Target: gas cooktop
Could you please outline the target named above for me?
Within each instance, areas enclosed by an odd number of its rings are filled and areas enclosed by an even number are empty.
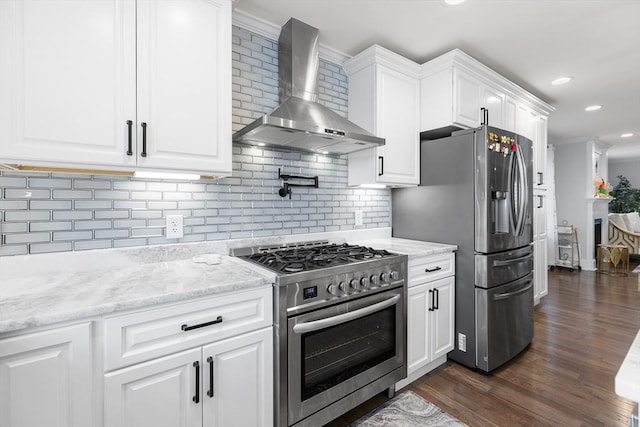
[[[236,256],[260,265],[279,274],[291,274],[374,260],[397,256],[397,254],[365,246],[356,245],[331,243],[324,241],[319,242],[308,242],[283,246],[261,247],[234,249],[232,253]]]

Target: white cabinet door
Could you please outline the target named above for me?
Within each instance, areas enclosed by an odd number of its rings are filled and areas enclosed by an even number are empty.
[[[546,173],[547,155],[547,124],[548,120],[546,116],[537,116],[535,122],[535,138],[533,142],[533,147],[534,153],[533,158],[534,188],[543,189],[547,188],[545,173]]]
[[[505,125],[505,95],[500,91],[486,85],[482,85],[482,106],[488,110],[488,125],[499,128],[504,129]]]
[[[433,290],[437,292],[435,296],[436,304],[436,309],[432,311],[431,331],[432,333],[432,350],[431,359],[434,360],[441,356],[445,355],[449,352],[454,349],[454,326],[455,280],[453,276],[431,283]]]
[[[516,133],[517,133],[530,139],[535,140],[536,121],[536,114],[528,106],[519,103],[517,106],[516,117]]]
[[[466,127],[471,128],[479,126],[480,122],[480,108],[483,106],[481,97],[482,85],[478,79],[454,67],[453,77],[454,105],[454,123]]]
[[[213,174],[231,174],[231,2],[223,0],[137,0],[137,40],[138,60],[137,67],[138,122],[137,131],[138,165],[147,168],[185,170],[190,170]],[[146,123],[146,142],[143,128]]]
[[[355,123],[370,132],[385,139],[385,146],[349,154],[348,161],[348,186],[378,184],[392,186],[419,185],[420,82],[418,78],[398,71],[399,66],[393,68],[385,65],[397,61],[408,61],[378,46],[374,46],[355,57],[351,63],[346,63],[345,68],[349,74],[349,118]]]
[[[414,286],[408,288],[407,330],[408,344],[408,354],[407,361],[409,374],[441,356],[445,355],[454,348],[454,294],[455,280],[452,276],[446,278]]]
[[[196,348],[136,365],[106,374],[104,382],[104,427],[202,427],[202,404],[203,396],[201,348]]]
[[[418,185],[419,179],[419,81],[394,71],[378,66],[377,85],[377,116],[378,120],[375,134],[385,139],[385,146],[378,148],[377,155],[381,157],[376,182],[390,185],[399,184]]]
[[[87,165],[119,165],[136,164],[134,159],[126,155],[127,120],[135,120],[135,2],[123,0],[92,0],[87,2],[62,0],[39,1],[35,0],[2,0],[0,4],[0,100],[0,162],[61,166],[79,163]]]
[[[0,340],[0,426],[5,427],[81,427],[93,425],[92,416],[93,394],[91,336],[91,323],[82,324],[14,337]]]
[[[547,239],[546,228],[546,197],[545,192],[537,192],[534,195],[534,234],[533,238],[534,260],[534,304],[539,303],[540,299],[548,294],[548,284],[547,251],[548,251],[546,239]]]
[[[431,288],[428,283],[408,288],[407,309],[407,362],[408,374],[427,364],[431,359],[431,343],[429,331],[429,309],[431,306]]]
[[[210,427],[265,427],[273,425],[273,335],[272,328],[263,329],[211,344],[203,347],[203,361],[206,366],[203,379],[204,395],[203,409],[204,415],[204,425]]]
[[[508,96],[505,99],[504,111],[503,122],[504,129],[508,131],[515,132],[517,131],[516,119],[517,113],[517,103],[512,97]]]

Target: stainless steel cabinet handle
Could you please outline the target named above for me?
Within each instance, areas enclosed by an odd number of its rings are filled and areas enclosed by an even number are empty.
[[[428,273],[437,271],[442,270],[442,267],[438,266],[435,266],[437,267],[431,269],[427,268],[426,267],[425,272],[427,272]]]
[[[435,302],[434,306],[434,310],[438,310],[439,308],[439,290],[438,288],[434,288]]]
[[[378,158],[380,162],[380,173],[379,171],[378,176],[382,176],[384,173],[384,157],[382,156],[378,156]]]
[[[210,398],[214,397],[214,363],[213,356],[212,358],[211,356],[207,358],[207,362],[209,363],[209,381],[210,385],[207,394]]]
[[[388,299],[364,308],[356,310],[352,312],[342,314],[324,319],[296,324],[293,328],[294,333],[302,334],[319,330],[360,318],[396,304],[401,298],[399,294]]]
[[[544,183],[544,176],[543,172],[537,172],[538,180],[537,185],[543,185]]]

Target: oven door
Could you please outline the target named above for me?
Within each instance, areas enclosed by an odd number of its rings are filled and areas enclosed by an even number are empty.
[[[397,369],[405,369],[406,351],[405,289],[401,287],[351,301],[340,303],[327,308],[293,317],[288,319],[288,410],[289,426],[389,373]]]

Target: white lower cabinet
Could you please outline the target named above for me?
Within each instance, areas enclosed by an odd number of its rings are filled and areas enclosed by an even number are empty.
[[[268,327],[208,345],[163,357],[105,374],[105,427],[177,427],[270,426],[273,420],[272,329]]]
[[[409,260],[409,266],[407,312],[407,378],[397,383],[396,388],[401,388],[414,381],[445,362],[447,353],[454,349],[455,289],[455,282],[454,271],[449,267],[454,265],[454,253],[443,254]],[[416,273],[418,264],[427,275],[432,274],[436,277],[442,276],[445,270],[446,277],[435,279],[431,277],[425,278],[422,272]]]
[[[104,383],[104,427],[263,427],[273,425],[273,341],[271,288],[263,288],[113,316],[104,319],[105,366]]]
[[[6,338],[0,340],[0,427],[84,427],[93,426],[93,369],[91,321],[80,324]]]

